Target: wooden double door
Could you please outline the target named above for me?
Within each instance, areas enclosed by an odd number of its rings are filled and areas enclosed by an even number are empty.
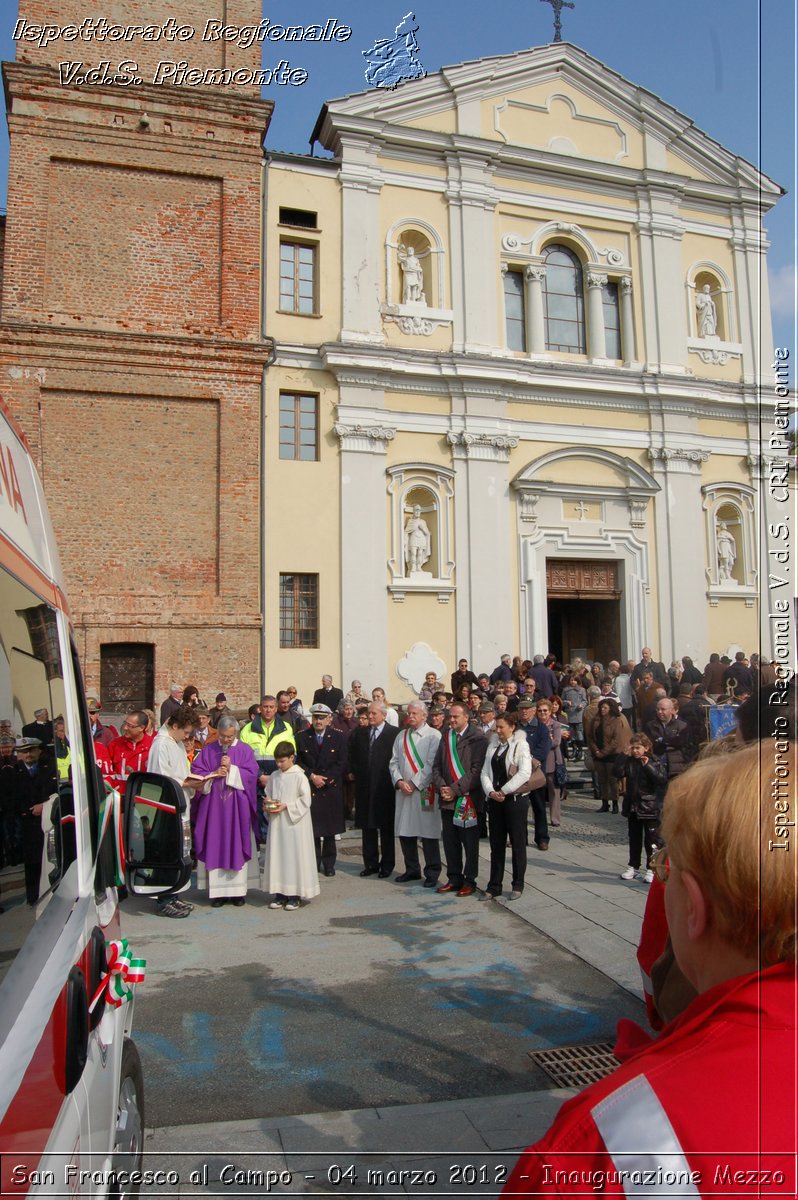
[[[622,596],[621,564],[617,561],[548,559],[546,565],[546,573],[549,650],[562,662],[567,663],[577,656],[590,661],[599,661],[605,665],[612,659],[622,660],[621,600]]]

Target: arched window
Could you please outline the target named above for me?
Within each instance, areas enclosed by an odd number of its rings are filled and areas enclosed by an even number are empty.
[[[579,354],[586,354],[583,275],[581,263],[575,254],[564,245],[555,244],[547,246],[543,253],[546,269],[543,281],[543,295],[547,350]]]

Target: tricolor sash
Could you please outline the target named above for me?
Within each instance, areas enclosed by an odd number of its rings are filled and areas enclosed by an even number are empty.
[[[453,823],[460,827],[466,828],[476,825],[478,821],[476,809],[469,795],[458,797],[454,810]],[[457,748],[457,736],[454,730],[450,730],[445,740],[446,759],[453,781],[458,781],[465,776],[465,771],[459,756]]]
[[[404,733],[403,746],[406,759],[413,775],[417,775],[424,765],[423,761],[411,729],[407,728]],[[419,792],[421,810],[426,811],[434,809],[435,795],[434,787],[431,783],[427,788]]]

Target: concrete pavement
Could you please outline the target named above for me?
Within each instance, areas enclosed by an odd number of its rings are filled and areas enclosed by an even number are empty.
[[[574,1092],[567,1089],[546,1089],[510,1095],[233,1122],[167,1127],[151,1130],[146,1137],[147,1165],[178,1169],[182,1183],[165,1188],[171,1195],[346,1194],[390,1195],[435,1193],[497,1195],[520,1150],[544,1133],[562,1101]],[[597,803],[587,789],[573,789],[564,807],[562,828],[553,832],[549,852],[539,852],[532,844],[526,890],[518,901],[508,902],[508,891],[496,902],[638,998],[643,996],[635,951],[648,888],[639,882],[628,883],[618,878],[627,863],[626,822],[621,816],[596,813]],[[480,883],[486,882],[490,847],[482,841]],[[347,843],[360,838],[354,831],[344,836]],[[281,1182],[266,1174],[286,1172]]]

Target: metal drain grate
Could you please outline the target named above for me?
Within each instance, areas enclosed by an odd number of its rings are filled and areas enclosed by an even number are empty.
[[[541,1051],[530,1051],[529,1056],[554,1082],[559,1087],[583,1087],[598,1081],[610,1074],[620,1065],[613,1053],[612,1043],[570,1046]]]

